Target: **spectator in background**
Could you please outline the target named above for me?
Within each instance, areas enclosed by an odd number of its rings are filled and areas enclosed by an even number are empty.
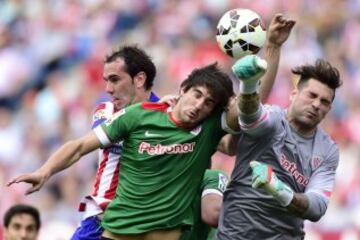
[[[8,209],[5,214],[3,219],[4,223],[4,240],[36,240],[41,226],[40,213],[35,207],[28,205],[21,204],[17,204]]]

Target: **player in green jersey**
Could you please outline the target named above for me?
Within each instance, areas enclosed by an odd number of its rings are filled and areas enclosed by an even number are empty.
[[[225,190],[229,179],[226,173],[220,170],[208,169],[205,173],[202,182],[200,190],[196,196],[194,201],[193,208],[194,223],[192,227],[182,232],[181,240],[204,240],[210,238],[214,235],[216,229],[211,227],[215,223],[217,226],[218,217],[218,213],[220,210],[222,201],[223,193]],[[209,222],[206,222],[202,219],[213,219]],[[204,215],[212,214],[214,216],[204,216]],[[215,204],[218,207],[214,207]]]
[[[123,140],[122,166],[119,175],[120,179],[115,198],[108,206],[101,224],[105,229],[103,236],[112,239],[119,239],[146,235],[150,237],[160,232],[163,239],[178,239],[185,219],[190,216],[193,200],[200,188],[202,178],[211,156],[215,152],[219,141],[226,132],[221,128],[230,122],[237,123],[237,114],[223,111],[233,93],[232,82],[226,74],[219,70],[216,63],[202,68],[195,69],[181,85],[181,97],[172,110],[165,104],[146,103],[136,104],[118,112],[110,123],[103,124],[84,137],[65,143],[59,150],[55,152],[43,166],[32,174],[25,174],[13,179],[9,184],[22,181],[34,184],[27,192],[30,193],[39,190],[49,177],[78,161],[80,157],[100,147],[106,146],[112,142]]]

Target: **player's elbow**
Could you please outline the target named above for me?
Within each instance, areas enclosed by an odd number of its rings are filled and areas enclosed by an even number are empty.
[[[202,199],[201,206],[201,217],[203,222],[212,227],[217,227],[220,213],[220,211],[222,204],[222,196],[217,195],[213,194],[211,194],[206,196]]]
[[[320,220],[322,216],[323,215],[318,215],[316,216],[312,216],[307,218],[307,220],[311,221],[312,222],[316,222]]]
[[[309,206],[305,213],[304,212],[303,218],[309,220],[313,222],[316,222],[320,220],[322,216],[324,216],[326,212],[327,208],[327,199],[326,199],[321,195],[317,193],[309,192],[311,193],[306,193],[306,195],[309,201]]]
[[[216,228],[218,226],[219,212],[221,211],[217,210],[214,210],[210,211],[202,211],[201,216],[203,222],[208,225]]]
[[[303,220],[304,219],[308,220],[312,222],[316,222],[320,220],[325,213],[326,212],[309,212],[309,211],[303,216]]]

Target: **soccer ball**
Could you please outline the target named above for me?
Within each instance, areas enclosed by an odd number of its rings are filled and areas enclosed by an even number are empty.
[[[250,54],[254,54],[258,53],[261,48],[264,44],[266,37],[266,30],[263,23],[261,18],[258,14],[251,10],[247,9],[232,9],[225,13],[221,18],[218,23],[217,28],[216,39],[221,50],[228,55],[233,58],[238,59]]]

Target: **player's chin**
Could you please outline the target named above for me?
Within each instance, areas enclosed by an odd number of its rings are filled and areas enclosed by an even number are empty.
[[[316,126],[319,122],[317,119],[311,118],[305,118],[301,121],[303,125],[307,128],[312,128]]]
[[[189,125],[195,125],[199,123],[200,121],[198,117],[192,116],[187,116],[186,119],[186,124]]]
[[[116,108],[117,109],[121,109],[125,107],[126,107],[126,105],[123,101],[117,100],[116,101],[115,99],[114,104]]]

